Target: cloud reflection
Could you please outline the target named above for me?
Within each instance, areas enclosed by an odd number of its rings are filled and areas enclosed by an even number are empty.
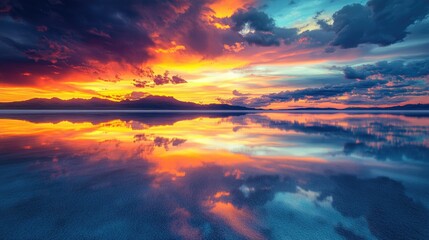
[[[428,127],[426,117],[399,116],[391,115],[262,113],[234,116],[200,117],[174,116],[171,124],[156,122],[154,117],[127,118],[118,117],[103,122],[97,118],[80,121],[51,120],[47,117],[29,122],[30,117],[19,120],[2,117],[0,143],[0,192],[2,199],[0,206],[0,233],[6,239],[50,238],[55,239],[90,238],[116,239],[131,238],[176,239],[308,239],[316,237],[326,239],[427,239],[429,235],[429,197],[426,193],[428,168],[426,164]],[[390,153],[384,158],[380,157],[383,152]]]

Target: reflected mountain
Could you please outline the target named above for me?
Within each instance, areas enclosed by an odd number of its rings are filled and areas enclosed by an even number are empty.
[[[0,196],[0,235],[5,239],[278,239],[429,239],[429,217],[429,169],[426,152],[428,140],[428,119],[394,115],[251,113],[244,115],[171,115],[174,124],[160,124],[168,115],[103,116],[99,114],[82,116],[60,115],[35,116],[35,120],[29,115],[14,118],[0,117]],[[383,160],[375,150],[383,149],[387,156]]]
[[[221,112],[115,112],[117,111],[109,112],[58,112],[54,111],[52,112],[17,113],[0,113],[0,119],[12,119],[23,120],[35,123],[58,123],[64,121],[68,121],[74,123],[79,123],[88,122],[94,124],[98,124],[115,120],[141,122],[150,126],[163,125],[171,125],[178,121],[187,120],[191,120],[202,117],[209,118],[222,118],[232,116],[239,116],[249,114],[245,112],[227,112],[229,111]]]

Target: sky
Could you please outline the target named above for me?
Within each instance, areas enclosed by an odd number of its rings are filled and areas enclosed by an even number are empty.
[[[249,107],[268,108],[310,107],[387,106],[415,103],[429,103],[429,0],[371,0],[367,1],[325,0],[143,0],[97,0],[89,1],[67,0],[0,0],[0,102],[18,101],[33,98],[102,98],[118,101],[127,99],[134,100],[151,95],[172,96],[179,100],[200,103],[224,103]]]

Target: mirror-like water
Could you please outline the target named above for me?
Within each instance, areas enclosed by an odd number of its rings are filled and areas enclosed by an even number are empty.
[[[429,239],[429,116],[416,114],[410,115],[339,113],[319,114],[293,113],[171,113],[144,113],[52,114],[0,115],[0,236],[5,239],[332,239]]]

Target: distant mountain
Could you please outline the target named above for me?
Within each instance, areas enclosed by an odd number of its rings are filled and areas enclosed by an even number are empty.
[[[118,102],[98,98],[84,99],[78,99],[62,100],[58,98],[45,99],[41,98],[36,98],[24,101],[12,102],[6,102],[0,103],[0,109],[40,109],[63,110],[119,110],[124,109],[147,110],[255,110],[255,109],[238,106],[234,106],[225,104],[198,104],[190,102],[182,102],[172,97],[160,96],[150,96],[137,100],[125,100]]]
[[[409,104],[400,106],[384,107],[370,107],[366,108],[362,107],[350,107],[342,109],[330,108],[303,108],[287,109],[290,110],[301,110],[313,111],[313,110],[317,111],[334,110],[332,111],[339,110],[337,111],[352,110],[381,110],[379,111],[388,110],[429,110],[429,104]]]
[[[57,98],[46,99],[44,98],[34,98],[29,100],[13,102],[0,102],[0,109],[8,109],[49,110],[124,110],[128,109],[137,110],[259,110],[252,108],[248,108],[240,106],[236,106],[225,104],[199,104],[191,102],[185,102],[177,100],[173,97],[161,96],[149,96],[138,100],[125,100],[117,102],[99,98],[84,99],[76,98],[68,100],[64,100]],[[300,111],[319,111],[370,110],[429,110],[429,104],[408,104],[408,105],[385,107],[371,107],[367,108],[359,107],[351,107],[342,109],[330,108],[317,108],[313,107],[305,108],[285,109],[283,110]]]

